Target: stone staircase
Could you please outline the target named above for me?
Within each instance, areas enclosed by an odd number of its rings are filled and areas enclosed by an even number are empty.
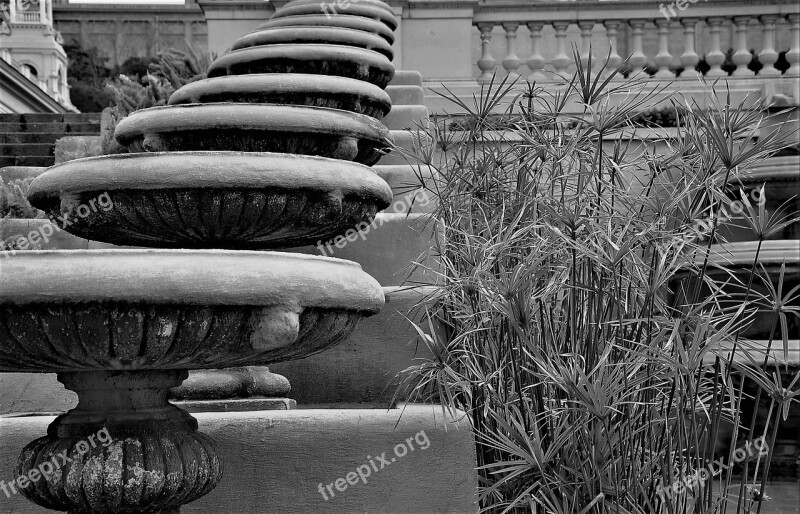
[[[0,114],[0,167],[9,166],[52,166],[55,161],[55,141],[66,136],[97,135],[100,130],[100,113],[27,113],[25,114]]]

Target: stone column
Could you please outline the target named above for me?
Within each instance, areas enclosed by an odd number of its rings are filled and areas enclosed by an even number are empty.
[[[221,55],[227,51],[235,40],[243,34],[250,32],[256,29],[258,25],[270,17],[275,10],[274,2],[266,2],[262,0],[247,0],[236,2],[221,0],[199,0],[198,4],[205,15],[208,33],[207,42],[209,52]]]
[[[402,0],[403,16],[399,38],[402,42],[403,59],[400,68],[417,70],[428,80],[435,81],[472,78],[473,63],[472,57],[473,11],[479,0],[452,0],[438,4],[431,2],[421,3]]]

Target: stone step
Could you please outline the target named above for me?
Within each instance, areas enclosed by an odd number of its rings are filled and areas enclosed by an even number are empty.
[[[298,401],[298,405],[330,403],[369,403],[388,406],[400,381],[395,378],[399,372],[413,365],[415,359],[433,357],[425,345],[414,345],[417,335],[412,325],[403,315],[410,315],[410,319],[428,329],[419,309],[413,312],[413,308],[436,290],[432,287],[410,289],[402,287],[384,287],[386,302],[381,312],[363,321],[356,332],[344,342],[321,353],[299,361],[290,361],[270,365],[270,370],[288,378],[292,388],[289,396]],[[318,386],[326,383],[324,389]]]
[[[0,156],[0,167],[13,166],[43,166],[48,167],[54,164],[54,156]]]
[[[22,247],[29,246],[39,250],[88,249],[90,242],[85,239],[75,236],[59,228],[47,219],[6,219],[0,227],[0,240],[18,241],[20,237],[24,239]],[[4,255],[0,253],[0,260]]]
[[[420,72],[411,70],[396,70],[393,78],[389,84],[390,86],[397,85],[403,85],[422,86],[422,77]]]
[[[78,133],[48,132],[12,132],[4,133],[0,131],[0,144],[26,144],[31,143],[36,144],[43,143],[54,144],[57,140],[66,136],[94,136],[98,135],[99,129],[98,132]]]
[[[0,123],[0,134],[12,132],[21,132],[36,133],[43,132],[67,134],[78,133],[99,133],[100,129],[100,123],[73,123],[57,122],[55,123]]]
[[[54,155],[54,144],[40,143],[4,144],[0,143],[0,156],[50,156]]]
[[[341,258],[359,263],[365,271],[372,276],[383,286],[395,286],[407,284],[432,284],[436,279],[434,272],[412,264],[418,262],[427,267],[433,267],[436,262],[433,255],[433,238],[434,222],[425,214],[412,212],[411,214],[379,213],[373,223],[358,233],[354,229],[345,236],[338,237],[327,243],[320,241],[318,245],[298,248],[290,251],[301,253]]]
[[[394,105],[388,115],[381,120],[386,127],[393,130],[416,130],[423,121],[427,119],[429,114],[427,108],[423,105]]]
[[[256,513],[273,512],[285,514],[375,512],[438,513],[478,513],[475,443],[468,418],[460,413],[457,418],[442,417],[440,406],[407,405],[396,409],[375,408],[347,409],[305,409],[272,411],[195,413],[201,431],[212,439],[225,468],[222,480],[212,493],[181,508],[182,514],[195,514],[217,512]],[[3,436],[0,440],[0,475],[5,480],[14,480],[18,455],[27,444],[45,434],[55,416],[26,416],[3,419]],[[33,504],[21,494],[2,495],[3,512],[34,514],[51,512]],[[385,464],[377,458],[385,456]]]
[[[416,213],[425,213],[430,212],[436,207],[430,192],[419,189],[424,185],[431,189],[434,171],[428,165],[378,165],[373,167],[377,174],[387,182],[394,192],[393,204],[383,213],[405,213],[409,212]]]
[[[393,106],[402,105],[424,105],[424,90],[422,87],[414,85],[390,85],[384,90],[389,94]]]
[[[86,123],[99,124],[101,113],[25,113],[21,114],[13,113],[2,113],[0,116],[0,123]]]
[[[418,133],[406,130],[391,130],[392,137],[396,145],[407,150],[413,148],[414,142],[418,140]],[[377,164],[380,165],[404,165],[414,162],[412,157],[406,157],[400,152],[395,151],[383,156]]]

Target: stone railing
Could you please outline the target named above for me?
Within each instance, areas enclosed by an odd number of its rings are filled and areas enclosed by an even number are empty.
[[[41,16],[39,12],[35,11],[24,11],[20,12],[17,12],[14,21],[15,23],[26,24],[37,24],[41,23]]]
[[[775,1],[755,2],[710,0],[702,3],[683,0],[675,3],[650,1],[564,2],[532,3],[526,0],[485,0],[474,6],[473,24],[479,40],[479,57],[476,61],[478,82],[489,80],[493,75],[514,77],[521,75],[529,80],[551,80],[571,71],[573,46],[577,48],[583,62],[587,63],[591,47],[594,69],[608,57],[612,66],[618,65],[628,56],[626,75],[644,71],[657,78],[696,79],[700,74],[710,77],[732,77],[800,75],[800,7],[794,2]]]

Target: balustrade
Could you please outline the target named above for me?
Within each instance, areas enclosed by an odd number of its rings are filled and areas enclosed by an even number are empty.
[[[477,63],[481,82],[488,81],[495,74],[517,78],[520,74],[530,81],[552,81],[569,74],[574,67],[571,48],[577,49],[581,61],[587,66],[591,52],[594,72],[598,71],[598,62],[608,59],[611,67],[617,67],[627,57],[624,76],[646,73],[657,78],[685,80],[696,80],[702,75],[710,78],[725,77],[775,77],[800,76],[800,8],[787,1],[779,0],[757,5],[736,0],[724,3],[725,8],[708,4],[689,4],[685,12],[667,8],[659,10],[656,4],[630,1],[596,3],[580,2],[570,4],[571,8],[562,2],[529,4],[519,0],[519,6],[489,0],[476,6],[473,21],[480,31],[481,56]],[[505,31],[505,46],[501,49],[501,38],[492,45],[492,36],[499,34],[498,29]],[[527,74],[519,69],[524,65],[528,68]],[[531,42],[526,44],[525,30]],[[667,17],[672,10],[677,16]]]

